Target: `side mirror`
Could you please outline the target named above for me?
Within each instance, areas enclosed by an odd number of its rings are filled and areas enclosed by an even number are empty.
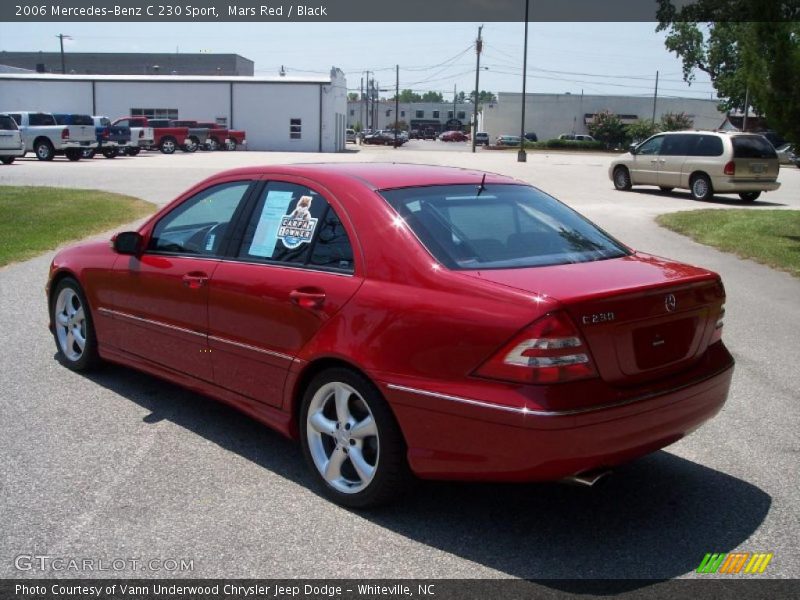
[[[638,146],[638,144],[631,144],[629,147],[629,152],[633,155],[637,154],[636,153],[636,150]]]
[[[112,240],[112,247],[117,254],[130,255],[135,255],[140,252],[142,241],[142,236],[137,232],[128,231],[117,234]]]

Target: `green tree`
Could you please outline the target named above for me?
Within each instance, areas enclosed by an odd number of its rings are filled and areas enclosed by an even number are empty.
[[[409,89],[405,89],[400,92],[398,101],[408,103],[421,101],[422,97],[418,94]],[[394,100],[394,97],[391,98]]]
[[[497,101],[496,95],[492,91],[481,90],[478,95],[478,102],[479,106],[488,103],[492,103]],[[468,100],[470,103],[474,103],[475,94],[474,90],[469,93]]]
[[[444,101],[442,93],[433,91],[428,91],[423,94],[420,101],[427,102],[440,103]]]
[[[608,111],[604,111],[595,115],[594,121],[588,127],[590,134],[596,139],[604,143],[608,146],[620,144],[624,142],[626,135],[626,129],[617,115]]]
[[[359,94],[354,92],[352,93],[348,93],[348,101],[354,102],[359,100]]]
[[[458,103],[462,103],[462,104],[466,102],[466,95],[464,91],[461,91],[456,94],[456,102]]]
[[[637,143],[643,141],[658,132],[659,128],[649,119],[641,119],[627,126],[626,127],[626,136],[628,141]]]
[[[722,110],[743,110],[748,88],[750,105],[756,113],[765,115],[771,126],[796,143],[800,143],[800,12],[796,1],[778,2],[771,0],[700,0],[677,9],[670,0],[659,0],[657,31],[667,31],[665,46],[682,59],[684,80],[691,83],[697,70],[707,73],[721,101]]]
[[[679,131],[693,128],[694,124],[693,120],[684,112],[678,113],[669,112],[662,115],[659,127],[660,131]]]

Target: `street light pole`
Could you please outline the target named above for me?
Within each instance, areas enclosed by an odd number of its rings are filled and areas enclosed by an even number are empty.
[[[480,25],[478,32],[478,37],[476,41],[476,53],[477,57],[476,66],[476,74],[474,96],[473,107],[472,142],[472,153],[476,153],[476,139],[478,112],[479,90],[480,56],[482,51],[482,41],[481,34],[483,25]],[[455,108],[454,110],[454,118],[455,116]]]
[[[399,113],[399,63],[396,67],[396,78],[395,111],[394,138],[394,149],[397,149],[398,145],[398,129],[399,121],[398,123]]]
[[[60,48],[61,70],[62,74],[66,74],[65,62],[64,47],[64,39],[73,39],[70,35],[60,33],[55,37],[58,37],[60,41]]]
[[[526,152],[524,148],[525,140],[525,116],[526,94],[527,63],[528,33],[529,5],[529,0],[526,0],[525,7],[524,44],[523,67],[522,97],[520,141],[520,149],[518,153],[518,162],[526,162],[527,158]]]

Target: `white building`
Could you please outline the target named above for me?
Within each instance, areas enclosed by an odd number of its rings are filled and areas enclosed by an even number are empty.
[[[135,114],[153,117],[213,121],[231,128],[246,130],[248,150],[316,152],[336,152],[345,149],[347,91],[344,73],[333,67],[329,77],[280,77],[81,75],[0,73],[0,112],[24,110],[102,115],[114,118]]]
[[[535,132],[540,141],[555,138],[562,134],[576,133],[583,134],[589,133],[588,126],[596,114],[607,110],[619,116],[625,125],[640,119],[651,119],[653,115],[653,97],[562,94],[526,94],[525,132]],[[521,118],[521,93],[506,93],[500,92],[497,102],[484,105],[482,112],[482,127],[493,141],[497,135],[519,135]],[[727,115],[718,109],[718,101],[709,99],[658,97],[656,103],[656,122],[666,113],[685,113],[691,118],[698,129],[717,129]]]
[[[372,103],[362,100],[347,102],[347,118],[348,128],[360,123],[362,128],[385,129],[393,128],[396,117],[395,111],[398,111],[397,121],[403,121],[411,129],[424,129],[431,128],[438,132],[450,129],[461,129],[468,132],[471,123],[474,107],[472,103],[458,103],[454,106],[453,102],[418,102],[408,103],[402,102],[396,107],[395,102],[391,100],[382,100]]]

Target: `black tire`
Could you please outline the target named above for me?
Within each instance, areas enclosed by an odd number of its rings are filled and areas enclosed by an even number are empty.
[[[693,198],[699,201],[706,201],[713,198],[714,192],[710,178],[706,175],[702,173],[692,176],[690,183],[690,191]]]
[[[4,157],[0,157],[0,162],[1,162],[6,165],[9,165],[13,163],[16,157],[10,156],[6,156]]]
[[[406,459],[406,446],[398,425],[390,408],[376,387],[362,375],[345,368],[332,368],[318,374],[311,382],[303,395],[298,425],[303,453],[315,481],[325,496],[338,504],[352,508],[366,508],[378,506],[397,499],[410,485],[413,480]],[[321,432],[309,424],[309,411],[322,415],[322,407],[326,408],[327,423],[336,424],[332,434]],[[347,397],[347,421],[337,414],[332,388],[353,390]],[[321,465],[339,457],[338,477],[331,484],[323,474]],[[351,429],[356,432],[359,423],[365,422],[369,415],[373,418],[375,435],[362,436],[350,435]],[[350,457],[359,456],[361,464],[373,470],[366,485]],[[333,485],[350,490],[342,491]]]
[[[230,139],[226,139],[224,145],[223,144],[223,149],[227,151],[235,151],[237,145],[235,140],[228,138]]]
[[[53,292],[51,301],[50,310],[54,339],[56,344],[58,360],[69,369],[76,371],[88,371],[98,366],[100,362],[91,311],[80,284],[74,278],[66,277],[58,282]],[[83,309],[83,321],[78,325],[77,311],[70,317],[69,312],[77,307]],[[78,339],[75,333],[83,336],[84,347],[80,350]],[[73,331],[72,339],[68,336],[71,326]]]
[[[629,170],[624,166],[618,166],[614,169],[613,176],[613,182],[616,189],[622,191],[627,191],[631,189],[632,185]]]
[[[669,193],[673,191],[674,187],[666,186],[661,186],[659,187],[660,191],[661,191],[665,193]]]
[[[112,159],[116,158],[119,154],[119,149],[116,147],[112,147],[102,150],[102,153],[104,157],[108,159]]]
[[[93,159],[96,153],[96,149],[84,149],[86,150],[82,150],[82,158],[87,159]]]
[[[81,160],[84,152],[80,149],[72,148],[65,150],[65,155],[68,160],[74,162]]]
[[[756,200],[760,197],[761,193],[760,191],[755,191],[751,192],[743,192],[738,194],[741,200],[749,202],[752,202]]]
[[[210,152],[211,151],[216,151],[220,149],[220,144],[217,138],[216,137],[212,137],[207,140],[207,146]]]
[[[126,154],[130,156],[136,156],[140,153],[141,149],[139,147],[135,147],[135,148],[130,147],[126,149]]]
[[[192,153],[196,152],[199,146],[199,142],[196,138],[192,137],[186,139],[185,143],[181,146],[181,150],[188,153]]]
[[[174,154],[178,146],[176,139],[172,137],[166,137],[161,140],[159,146],[159,150],[164,154]]]
[[[34,151],[38,160],[45,161],[52,161],[55,155],[54,149],[51,143],[47,140],[40,140],[35,143],[34,147]]]

